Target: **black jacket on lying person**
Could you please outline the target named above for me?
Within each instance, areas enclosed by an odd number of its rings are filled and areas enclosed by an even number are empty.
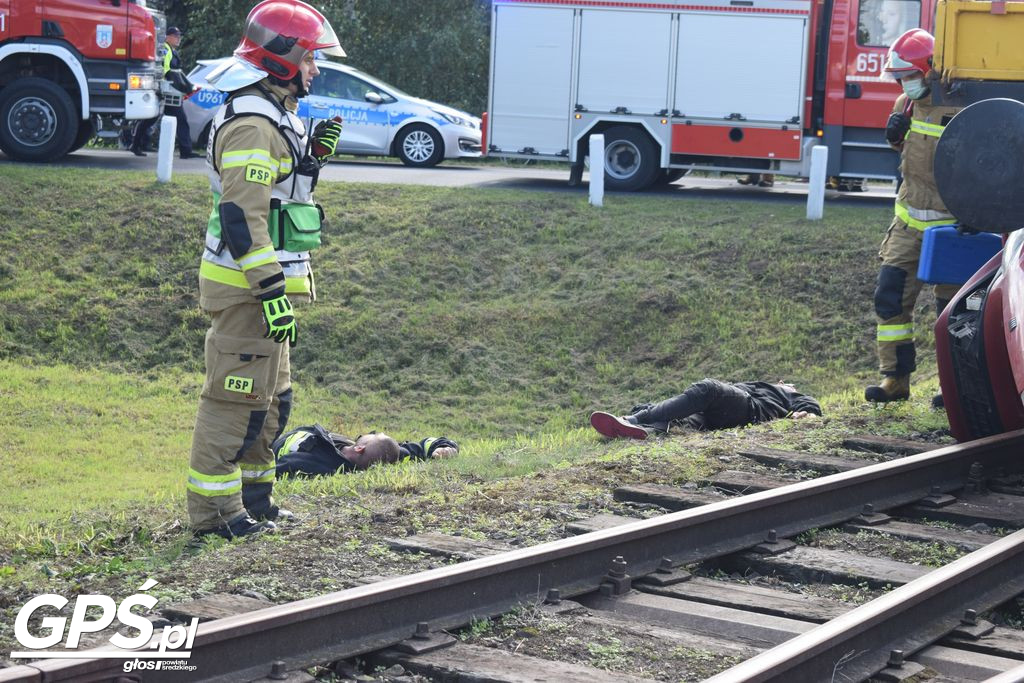
[[[340,434],[330,432],[319,424],[297,428],[278,437],[271,446],[276,458],[276,473],[278,478],[294,476],[321,476],[332,475],[340,471],[347,472],[357,469],[356,465],[342,455],[342,448],[355,445],[356,441]],[[440,447],[458,447],[451,439],[430,437],[417,442],[399,442],[399,459],[427,460]]]

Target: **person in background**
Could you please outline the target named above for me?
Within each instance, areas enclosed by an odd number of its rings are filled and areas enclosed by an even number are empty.
[[[591,425],[602,435],[609,438],[623,437],[643,440],[651,433],[665,434],[674,426],[694,430],[714,430],[760,423],[786,417],[797,419],[822,415],[821,407],[813,397],[798,392],[792,384],[782,382],[772,383],[760,381],[732,383],[706,378],[689,386],[683,393],[655,404],[647,403],[634,406],[629,415],[619,416],[603,411],[594,412],[590,417]]]
[[[774,186],[774,174],[766,173],[762,174],[754,173],[738,178],[737,182],[742,185],[756,185],[762,187],[769,188]]]
[[[172,26],[167,29],[162,62],[163,78],[185,96],[191,93],[196,89],[182,72],[182,62],[176,51],[181,42],[182,34],[179,28]],[[181,106],[165,106],[163,114],[176,117],[176,136],[180,157],[186,159],[194,157],[188,121]],[[152,127],[162,117],[158,117],[137,123],[133,134],[130,151],[137,156],[146,156],[145,148],[149,146]]]

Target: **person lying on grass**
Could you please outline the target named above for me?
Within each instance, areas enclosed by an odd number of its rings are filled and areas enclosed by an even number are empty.
[[[458,453],[458,443],[443,437],[430,437],[417,442],[398,442],[386,434],[374,432],[359,436],[354,440],[340,434],[330,432],[320,425],[316,424],[299,428],[281,435],[270,446],[276,458],[276,474],[278,478],[294,476],[319,476],[364,469],[378,463],[393,463],[404,459],[421,460],[450,457]]]
[[[620,417],[606,412],[594,412],[590,418],[592,426],[602,435],[609,438],[622,437],[644,440],[651,433],[667,433],[672,426],[698,430],[722,429],[764,422],[785,417],[796,419],[822,415],[821,407],[814,398],[798,392],[792,384],[785,383],[753,382],[728,383],[713,379],[704,379],[691,385],[681,394],[655,404],[647,403],[634,406],[629,415]]]

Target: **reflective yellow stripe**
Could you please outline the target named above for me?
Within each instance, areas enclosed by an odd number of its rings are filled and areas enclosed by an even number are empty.
[[[258,165],[269,169],[276,172],[280,167],[279,163],[271,158],[269,151],[258,149],[251,149],[249,150],[237,150],[223,153],[221,161],[221,168],[227,168],[251,165]]]
[[[241,271],[233,269],[213,263],[204,259],[201,263],[200,270],[200,276],[209,280],[234,287],[248,289],[251,287]]]
[[[284,442],[277,452],[276,455],[280,457],[297,450],[300,444],[312,435],[311,433],[302,431],[297,431],[286,438]]]
[[[280,160],[280,171],[283,173],[287,173],[291,171],[293,165],[291,157],[282,157]]]
[[[309,277],[295,277],[291,278],[286,278],[286,294],[301,294],[310,295],[312,292],[311,285]]]
[[[933,137],[937,137],[941,136],[945,126],[937,124],[928,123],[914,119],[912,119],[910,129],[910,131]]]
[[[934,220],[922,220],[914,217],[910,214],[910,210],[897,202],[895,205],[895,216],[901,220],[909,226],[918,230],[924,230],[930,227],[945,225],[949,225],[956,220],[951,216]]]
[[[263,265],[278,261],[272,245],[269,245],[262,248],[252,251],[236,261],[241,266],[243,273]]]
[[[276,470],[275,466],[265,470],[253,470],[243,469],[241,472],[242,482],[246,484],[271,482],[275,481]]]
[[[242,485],[241,472],[237,467],[233,473],[222,475],[209,475],[203,474],[189,467],[187,485],[188,490],[206,497],[232,495],[241,491]]]
[[[222,284],[242,289],[250,289],[250,285],[241,271],[229,268],[204,259],[201,263],[200,270],[200,277]],[[286,277],[286,294],[311,294],[311,285],[309,277]]]
[[[913,328],[913,323],[909,324],[883,325],[877,325],[877,340],[880,342],[890,342],[912,340],[914,335]]]

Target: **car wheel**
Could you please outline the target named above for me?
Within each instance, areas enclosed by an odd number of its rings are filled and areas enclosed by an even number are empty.
[[[74,140],[68,152],[69,154],[83,147],[95,134],[95,130],[94,125],[91,119],[80,121],[78,131]]]
[[[67,154],[79,133],[79,122],[75,106],[67,92],[49,80],[33,77],[15,81],[0,92],[0,148],[13,158],[24,161],[53,161]]]
[[[444,156],[444,146],[440,134],[432,128],[424,124],[413,124],[402,130],[395,141],[395,148],[396,154],[405,165],[417,167],[429,167],[438,164]]]
[[[659,164],[656,145],[644,131],[632,126],[616,126],[605,131],[605,185],[608,190],[619,191],[633,191],[645,189],[656,181],[661,170]]]

